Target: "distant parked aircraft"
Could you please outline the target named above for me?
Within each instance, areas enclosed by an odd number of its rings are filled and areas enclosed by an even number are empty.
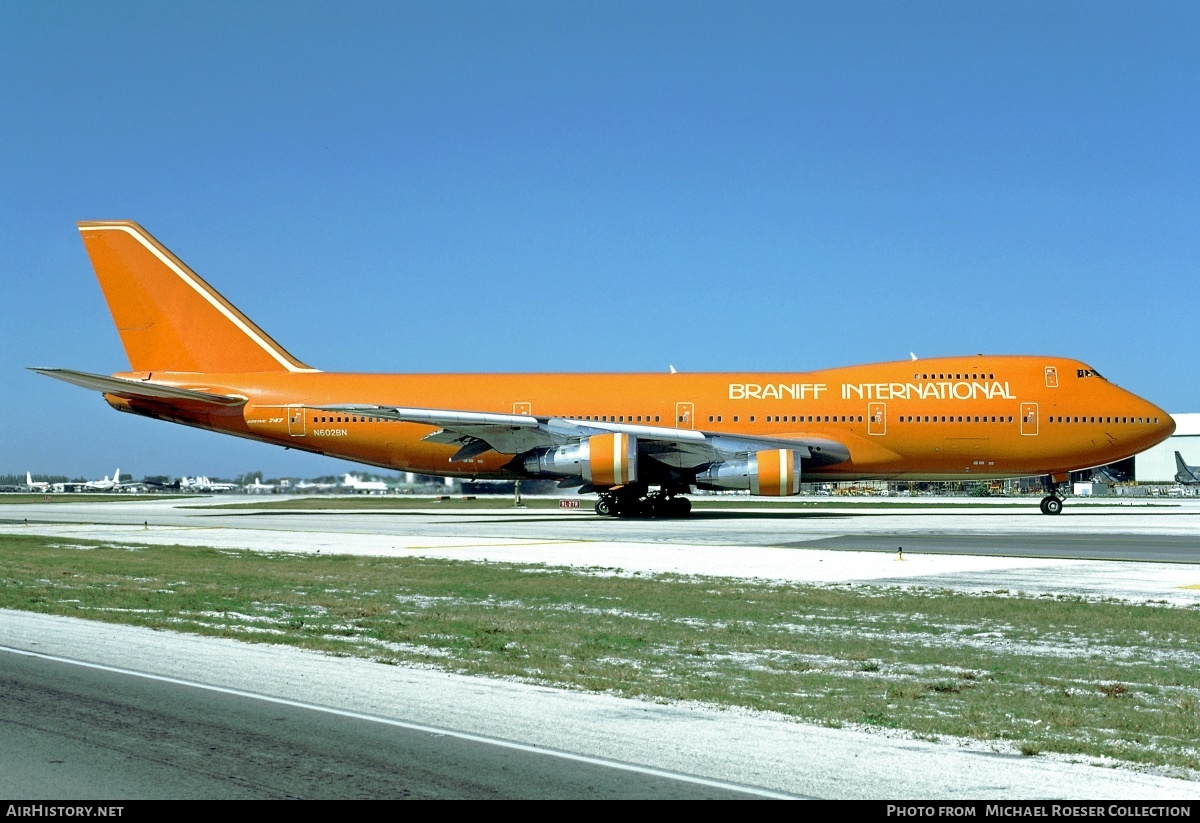
[[[329,491],[337,488],[337,483],[325,483],[313,481],[301,480],[296,483],[293,487],[296,491],[307,492]]]
[[[233,483],[211,481],[208,477],[202,476],[190,479],[185,476],[181,478],[180,483],[181,490],[185,490],[205,493],[210,492],[216,492],[231,491],[239,488],[237,484]]]
[[[94,480],[83,483],[79,488],[84,491],[113,491],[124,488],[141,485],[135,482],[121,480],[119,467],[114,473],[111,479],[106,475],[102,480]]]
[[[33,492],[44,493],[51,490],[52,486],[49,482],[41,481],[36,482],[32,480],[30,472],[27,472],[26,487],[28,491]]]
[[[353,493],[387,493],[389,489],[387,484],[382,481],[361,480],[348,473],[344,477],[342,487]]]
[[[1176,482],[1189,485],[1196,484],[1200,484],[1200,466],[1188,466],[1183,459],[1180,452],[1176,450],[1175,457],[1178,471],[1175,477]]]
[[[275,484],[262,484],[260,480],[257,476],[252,484],[243,484],[243,490],[252,493],[272,493],[277,489]]]
[[[1101,482],[1113,485],[1125,482],[1128,478],[1126,475],[1113,469],[1111,465],[1104,465],[1096,468],[1093,472],[1091,478],[1092,482]]]

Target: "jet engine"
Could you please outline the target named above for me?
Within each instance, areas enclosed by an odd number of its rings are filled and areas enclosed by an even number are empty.
[[[598,486],[619,486],[637,481],[637,441],[636,436],[620,433],[594,435],[578,442],[558,447],[538,450],[527,455],[524,460],[524,470],[532,475],[569,476],[581,476],[587,483]]]
[[[801,457],[792,449],[773,449],[751,453],[729,460],[713,464],[695,477],[695,485],[702,489],[725,490],[749,490],[753,495],[768,496],[788,496],[800,493],[801,471]]]

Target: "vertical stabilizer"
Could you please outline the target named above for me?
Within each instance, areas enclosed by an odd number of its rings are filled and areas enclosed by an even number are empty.
[[[1187,465],[1179,451],[1175,451],[1175,456],[1177,467],[1177,473],[1175,477],[1176,482],[1186,484],[1195,484],[1200,483],[1200,466],[1195,467]]]
[[[77,224],[134,372],[184,372],[197,373],[289,371],[314,371],[294,358],[136,223],[124,222],[82,222]]]

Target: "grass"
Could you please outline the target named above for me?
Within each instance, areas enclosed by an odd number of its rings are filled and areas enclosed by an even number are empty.
[[[187,495],[152,493],[140,494],[119,492],[71,493],[27,493],[20,492],[0,494],[0,505],[40,503],[59,504],[63,503],[128,502],[195,498],[195,495]]]
[[[691,701],[772,712],[824,726],[904,729],[921,739],[962,738],[1001,742],[1024,754],[1061,753],[1100,757],[1187,774],[1200,768],[1200,609],[1001,594],[975,595],[863,585],[809,586],[699,577],[658,576],[426,559],[255,553],[184,547],[119,546],[38,536],[0,536],[0,607],[307,648],[401,664],[658,701]]]

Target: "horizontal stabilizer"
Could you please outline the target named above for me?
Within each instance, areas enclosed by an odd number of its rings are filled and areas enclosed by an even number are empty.
[[[85,388],[128,399],[171,400],[183,400],[227,407],[244,405],[248,398],[238,395],[225,395],[175,387],[146,381],[112,377],[64,369],[30,368],[34,372]]]

